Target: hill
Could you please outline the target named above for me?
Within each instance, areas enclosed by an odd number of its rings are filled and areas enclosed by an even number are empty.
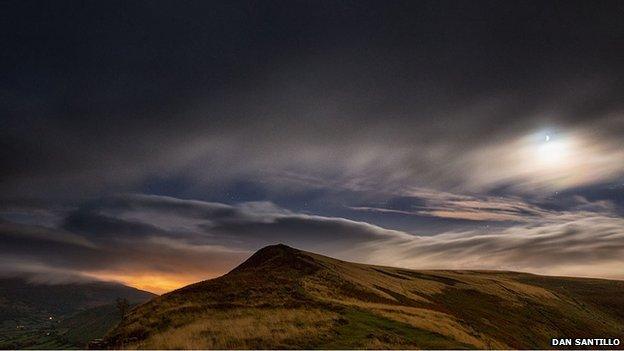
[[[125,298],[132,304],[138,304],[152,298],[154,294],[119,284],[107,282],[87,282],[50,285],[34,284],[23,278],[0,278],[0,348],[57,348],[84,347],[90,339],[102,337],[121,320],[114,304],[117,298]]]
[[[624,333],[624,282],[595,279],[548,277],[522,273],[489,271],[419,271],[351,263],[295,249],[282,245],[264,247],[239,266],[222,277],[193,284],[151,300],[135,309],[106,338],[111,347],[140,348],[286,349],[299,348],[425,348],[429,349],[494,348],[518,348],[523,349],[550,348],[550,339],[555,337],[588,338],[621,337]]]

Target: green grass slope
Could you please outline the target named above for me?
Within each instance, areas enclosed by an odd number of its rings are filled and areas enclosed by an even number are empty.
[[[550,348],[550,339],[566,337],[622,337],[624,333],[624,281],[547,277],[521,273],[485,271],[417,271],[350,263],[280,245],[262,248],[241,265],[222,277],[194,284],[156,298],[136,308],[106,337],[110,347],[163,349],[172,348],[252,349],[275,348],[281,349],[348,348],[400,349],[413,348],[440,349],[497,348],[514,348],[521,349]]]

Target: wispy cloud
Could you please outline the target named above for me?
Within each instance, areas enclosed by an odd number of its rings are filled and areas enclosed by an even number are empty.
[[[296,213],[267,202],[256,202],[231,205],[147,195],[124,195],[89,203],[67,216],[63,227],[40,234],[27,225],[11,224],[10,230],[2,232],[2,255],[21,261],[21,265],[11,265],[14,269],[44,267],[45,271],[121,280],[131,284],[150,284],[151,289],[164,289],[219,275],[236,265],[255,250],[268,244],[281,243],[350,260],[415,268],[480,269],[507,269],[549,274],[573,274],[571,266],[581,275],[622,278],[621,271],[615,268],[624,255],[624,220],[603,211],[608,205],[604,203],[594,204],[584,199],[578,201],[585,210],[559,211],[535,210],[533,206],[501,201],[490,206],[518,213],[526,212],[533,220],[517,221],[510,227],[492,232],[475,231],[448,232],[431,236],[419,236],[350,219]],[[441,194],[455,206],[469,207],[475,198]],[[159,278],[162,284],[156,288]]]
[[[512,197],[464,195],[450,193],[421,188],[412,188],[401,193],[403,202],[412,202],[409,206],[398,209],[386,206],[364,206],[348,207],[354,210],[387,213],[397,213],[406,215],[425,216],[476,221],[497,221],[524,222],[550,216],[553,211],[548,211],[536,205],[528,203],[517,197]],[[387,202],[380,205],[387,205]]]
[[[368,246],[374,252],[368,257],[384,264],[423,268],[450,269],[493,269],[525,271],[544,274],[598,277],[624,279],[624,274],[620,269],[624,252],[624,220],[620,218],[586,213],[564,214],[557,218],[552,218],[546,222],[514,226],[496,233],[486,234],[475,231],[448,233],[427,237],[418,237],[411,240],[398,242],[385,246]]]

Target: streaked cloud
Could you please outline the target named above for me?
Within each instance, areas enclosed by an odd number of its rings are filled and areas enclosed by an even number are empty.
[[[45,237],[28,225],[14,223],[4,227],[1,253],[4,258],[14,260],[4,269],[52,275],[87,277],[119,280],[129,284],[159,292],[224,273],[260,247],[271,244],[281,243],[354,261],[414,268],[465,269],[493,269],[516,270],[547,274],[573,274],[571,266],[581,275],[617,278],[624,278],[616,267],[624,255],[624,220],[605,211],[609,206],[603,203],[592,204],[585,199],[576,199],[586,210],[562,211],[525,211],[525,207],[534,210],[534,205],[520,206],[518,201],[500,203],[503,209],[512,209],[518,217],[523,213],[531,218],[495,232],[471,231],[448,232],[430,236],[420,236],[396,230],[390,230],[361,221],[291,212],[268,202],[231,205],[148,195],[122,195],[87,203],[67,216],[63,227],[54,230],[46,228]],[[459,201],[459,206],[469,206],[475,198],[441,194],[445,198]]]
[[[564,275],[624,279],[624,274],[620,269],[624,252],[624,222],[621,218],[585,213],[561,215],[557,220],[511,227],[498,233],[486,234],[474,231],[442,234],[429,237],[422,237],[383,247],[369,247],[374,253],[370,255],[381,263],[393,265],[423,268],[446,269],[488,269],[526,271],[535,273],[553,275]]]
[[[554,211],[545,209],[535,204],[529,203],[516,196],[463,195],[421,188],[412,188],[403,191],[401,198],[404,204],[400,210],[388,205],[388,200],[380,204],[386,206],[352,206],[348,208],[359,211],[368,211],[386,213],[396,213],[405,215],[424,216],[475,221],[525,222],[543,219],[557,213]],[[580,196],[576,196],[572,204],[568,204],[568,208],[577,208],[582,205],[589,209],[592,205],[603,210],[609,201],[593,203]]]

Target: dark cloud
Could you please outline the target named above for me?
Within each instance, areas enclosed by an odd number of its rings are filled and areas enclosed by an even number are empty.
[[[612,149],[608,142],[622,139],[622,50],[618,47],[624,29],[619,18],[623,6],[618,2],[602,2],[594,7],[582,2],[479,2],[465,5],[454,2],[350,2],[306,4],[302,2],[277,4],[248,2],[206,3],[143,2],[78,5],[5,2],[3,32],[12,34],[5,42],[3,93],[2,164],[4,197],[80,197],[104,191],[137,190],[150,176],[184,177],[187,183],[207,186],[234,179],[297,180],[304,176],[326,186],[363,187],[384,182],[386,187],[410,185],[475,189],[511,180],[525,182],[539,175],[525,175],[503,163],[491,179],[478,170],[484,159],[473,157],[491,149],[508,151],[514,139],[542,128],[590,128],[599,135],[590,138],[604,153]],[[621,174],[621,167],[603,172],[607,180]],[[604,179],[594,176],[582,183]],[[620,155],[609,162],[622,161]]]
[[[112,236],[129,237],[140,237],[150,235],[162,235],[164,231],[152,225],[138,222],[128,221],[118,219],[87,212],[79,212],[71,215],[64,221],[63,229],[70,231],[81,233],[87,233],[94,236],[108,238]]]
[[[621,219],[624,170],[624,65],[622,2],[548,1],[417,1],[224,2],[118,1],[95,3],[6,1],[0,4],[3,76],[0,80],[0,208],[2,249],[12,261],[7,266],[59,270],[63,274],[119,275],[120,280],[145,272],[186,272],[189,279],[221,272],[258,247],[278,241],[347,258],[382,262],[381,256],[369,257],[366,250],[386,246],[401,263],[420,252],[413,248],[400,255],[400,248],[431,241],[431,262],[474,263],[474,267],[506,267],[565,273],[581,253],[558,255],[541,270],[522,259],[562,249],[567,239],[592,244],[588,225],[608,226]],[[562,234],[546,246],[523,235],[537,228]],[[508,262],[483,260],[472,252],[496,251],[509,246]],[[609,243],[594,250],[611,257],[617,245],[596,233],[593,239]],[[600,275],[611,270],[592,258],[583,264]],[[562,231],[563,219],[571,217],[581,230]],[[460,236],[447,242],[451,232]]]
[[[341,248],[340,242],[347,247],[355,243],[372,241],[400,233],[387,230],[365,223],[350,220],[297,213],[281,208],[269,202],[248,202],[235,205],[229,205],[161,196],[131,194],[112,197],[89,203],[67,216],[62,228],[71,232],[80,233],[94,239],[102,239],[109,241],[114,238],[126,241],[157,237],[180,240],[202,245],[223,245],[254,250],[272,243],[281,242],[296,246],[321,247],[331,242],[335,250]]]

